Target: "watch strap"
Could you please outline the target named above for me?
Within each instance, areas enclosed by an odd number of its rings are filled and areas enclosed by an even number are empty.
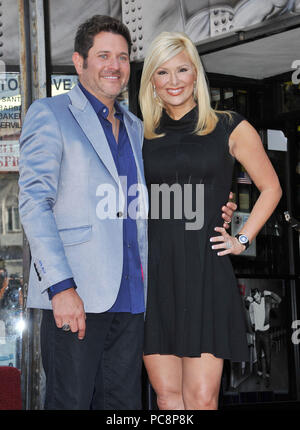
[[[250,244],[248,237],[244,234],[243,233],[239,233],[235,235],[235,236],[241,244],[245,246],[245,250],[247,250],[249,248]],[[243,236],[248,240],[246,241],[245,242],[240,240],[240,236]]]

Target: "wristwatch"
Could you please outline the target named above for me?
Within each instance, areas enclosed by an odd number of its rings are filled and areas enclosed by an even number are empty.
[[[248,237],[244,234],[238,233],[240,234],[236,234],[235,236],[241,244],[245,246],[245,250],[247,250],[249,248],[250,244]]]

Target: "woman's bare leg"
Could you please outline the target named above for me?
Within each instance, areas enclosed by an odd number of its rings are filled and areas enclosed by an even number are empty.
[[[223,359],[217,358],[211,354],[204,353],[199,357],[183,357],[183,397],[185,409],[195,410],[218,409],[218,401],[223,365]]]
[[[184,406],[182,394],[182,358],[171,355],[166,355],[153,354],[144,356],[144,361],[150,382],[157,396],[157,405],[160,410],[183,410]]]

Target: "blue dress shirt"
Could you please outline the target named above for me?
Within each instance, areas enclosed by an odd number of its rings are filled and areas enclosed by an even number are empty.
[[[79,83],[80,88],[90,102],[98,117],[109,145],[119,176],[126,177],[128,182],[122,184],[124,193],[127,197],[127,213],[123,218],[123,268],[120,289],[114,305],[110,308],[108,312],[121,312],[140,313],[145,311],[144,298],[144,293],[141,264],[138,245],[136,221],[128,216],[128,208],[130,204],[136,197],[128,195],[128,190],[131,185],[137,184],[137,170],[130,142],[123,119],[123,114],[117,102],[115,102],[115,117],[120,121],[118,143],[117,143],[113,134],[111,122],[107,118],[109,109]],[[76,287],[74,280],[70,278],[52,286],[48,290],[50,300],[56,293],[72,287]]]

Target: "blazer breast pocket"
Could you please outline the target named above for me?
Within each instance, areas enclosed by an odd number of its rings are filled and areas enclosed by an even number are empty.
[[[70,246],[80,244],[86,242],[90,240],[92,236],[92,226],[90,225],[85,225],[87,226],[83,226],[71,228],[59,229],[59,233],[61,238],[64,245],[65,246]]]

